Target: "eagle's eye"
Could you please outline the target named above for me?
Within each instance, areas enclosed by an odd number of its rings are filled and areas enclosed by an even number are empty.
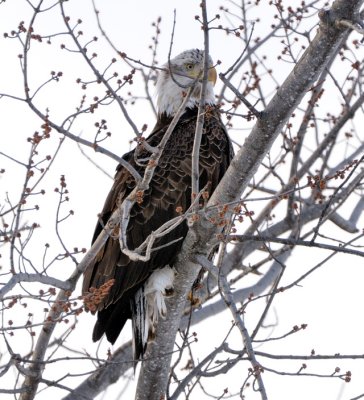
[[[193,66],[194,68],[193,64],[189,63],[185,64],[185,66],[186,70],[190,71],[193,70]]]

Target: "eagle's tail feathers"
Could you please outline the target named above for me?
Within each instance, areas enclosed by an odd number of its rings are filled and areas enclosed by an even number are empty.
[[[98,312],[98,316],[97,321],[94,327],[92,338],[94,342],[99,341],[105,332],[107,338],[110,343],[114,344],[121,331],[130,315],[130,311],[127,311],[127,307],[125,307],[125,304],[118,302],[120,303],[111,304],[106,308]]]
[[[147,308],[146,299],[144,293],[144,286],[142,286],[136,293],[131,300],[132,321],[133,337],[133,350],[134,360],[138,360],[143,357],[144,353],[145,353],[148,336],[148,332],[149,328],[148,323],[148,319],[145,317],[147,313]]]

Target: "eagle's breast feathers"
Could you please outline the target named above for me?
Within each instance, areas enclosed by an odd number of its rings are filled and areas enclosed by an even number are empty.
[[[143,355],[146,347],[146,338],[158,319],[158,313],[163,315],[165,308],[163,296],[166,288],[161,286],[160,282],[172,287],[173,279],[171,268],[189,229],[185,221],[154,243],[154,247],[163,247],[152,252],[149,261],[131,261],[120,249],[117,232],[108,238],[103,248],[95,259],[88,267],[84,275],[83,292],[88,293],[91,288],[99,288],[112,279],[113,283],[107,294],[97,306],[98,317],[93,334],[93,340],[99,340],[104,333],[112,344],[116,340],[127,319],[131,318],[133,323],[135,354],[137,359]],[[154,231],[168,221],[186,211],[191,206],[191,183],[192,165],[191,158],[197,119],[197,98],[185,110],[166,144],[155,170],[148,189],[143,192],[139,200],[131,210],[126,239],[129,249],[134,250]],[[232,157],[232,146],[220,118],[220,111],[211,98],[212,85],[208,94],[199,157],[199,190],[205,189],[208,198],[216,187],[227,169]],[[107,198],[94,234],[95,240],[114,211],[135,187],[136,183],[134,178],[127,169],[119,165],[117,170],[112,188]],[[159,79],[158,95],[160,111],[157,126],[145,141],[152,147],[158,146],[166,131],[173,116],[174,104],[164,104],[163,88],[175,86],[175,93],[181,89],[175,82],[168,78],[169,71]],[[141,144],[123,157],[142,175],[151,153]],[[194,61],[202,63],[203,53],[197,50],[192,50],[193,60],[184,61],[188,56],[188,51],[175,58],[178,71],[185,65]],[[140,320],[143,316],[148,319],[144,322]],[[154,276],[153,271],[162,271]]]

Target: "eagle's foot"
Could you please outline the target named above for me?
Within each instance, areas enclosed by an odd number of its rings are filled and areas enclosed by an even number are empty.
[[[174,288],[173,287],[169,287],[165,289],[164,295],[165,297],[169,297],[173,296],[174,292]]]

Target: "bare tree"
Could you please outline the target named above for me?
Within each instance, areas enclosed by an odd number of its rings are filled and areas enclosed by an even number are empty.
[[[318,354],[313,347],[310,353],[284,354],[281,346],[309,330],[304,321],[282,331],[278,319],[267,328],[274,315],[274,305],[319,273],[326,274],[321,287],[323,298],[331,275],[326,267],[337,257],[349,264],[364,256],[361,214],[364,206],[362,194],[364,147],[361,131],[364,95],[361,0],[310,1],[237,2],[224,0],[219,10],[202,0],[193,23],[200,25],[205,52],[211,54],[211,35],[231,44],[231,65],[221,68],[217,99],[237,153],[219,186],[201,209],[195,206],[180,215],[191,223],[177,262],[174,295],[167,299],[167,317],[162,319],[141,363],[135,398],[139,399],[216,398],[271,398],[278,391],[269,384],[270,376],[326,378],[325,385],[352,380],[352,371],[338,364],[364,358],[359,345],[354,353],[343,353],[338,342],[334,353]],[[81,210],[101,191],[94,182],[94,173],[108,186],[108,159],[123,164],[138,182],[134,194],[147,189],[160,155],[159,149],[150,149],[152,161],[142,176],[120,156],[127,150],[127,140],[141,144],[148,129],[145,116],[137,117],[139,106],[148,107],[152,120],[156,113],[151,92],[160,69],[158,60],[168,56],[160,52],[161,18],[153,22],[153,38],[147,56],[128,54],[112,36],[95,2],[87,10],[78,8],[75,1],[24,1],[15,26],[5,32],[2,40],[10,55],[2,60],[7,70],[0,82],[0,105],[4,127],[1,138],[0,165],[2,188],[0,208],[1,284],[1,338],[0,393],[24,400],[53,394],[68,400],[93,399],[122,377],[128,386],[128,376],[135,367],[130,341],[115,349],[91,347],[91,335],[84,337],[81,329],[92,320],[84,311],[88,296],[82,297],[77,286],[84,270],[116,227],[120,225],[120,246],[136,196],[130,196],[114,213],[93,246],[86,251],[91,234],[75,224],[75,211],[67,206],[78,199]],[[142,249],[122,249],[130,257],[148,258],[155,239],[179,222],[172,220],[148,238]],[[69,185],[67,172],[80,166],[87,165],[83,176],[94,192],[86,192],[82,183]],[[195,333],[195,325],[203,327],[213,321],[219,334],[213,340],[211,333]],[[0,3],[2,15],[14,13],[14,4],[4,1]],[[295,253],[308,255],[303,267],[295,269]],[[27,131],[27,143],[12,139],[19,129]],[[361,278],[351,269],[342,286]],[[201,134],[204,111],[201,107],[195,137]],[[121,120],[131,135],[117,135]],[[340,317],[328,323],[326,337],[339,321]],[[358,329],[355,313],[347,330]],[[166,34],[170,56],[174,39]],[[210,383],[222,377],[230,377],[216,385]],[[172,123],[177,123],[183,111],[182,107]],[[72,165],[71,155],[77,154],[78,162]],[[226,317],[232,323],[215,322]],[[360,391],[349,398],[364,397]],[[173,125],[163,139],[166,143]],[[211,247],[219,250],[211,257]],[[50,64],[60,68],[49,71]]]

